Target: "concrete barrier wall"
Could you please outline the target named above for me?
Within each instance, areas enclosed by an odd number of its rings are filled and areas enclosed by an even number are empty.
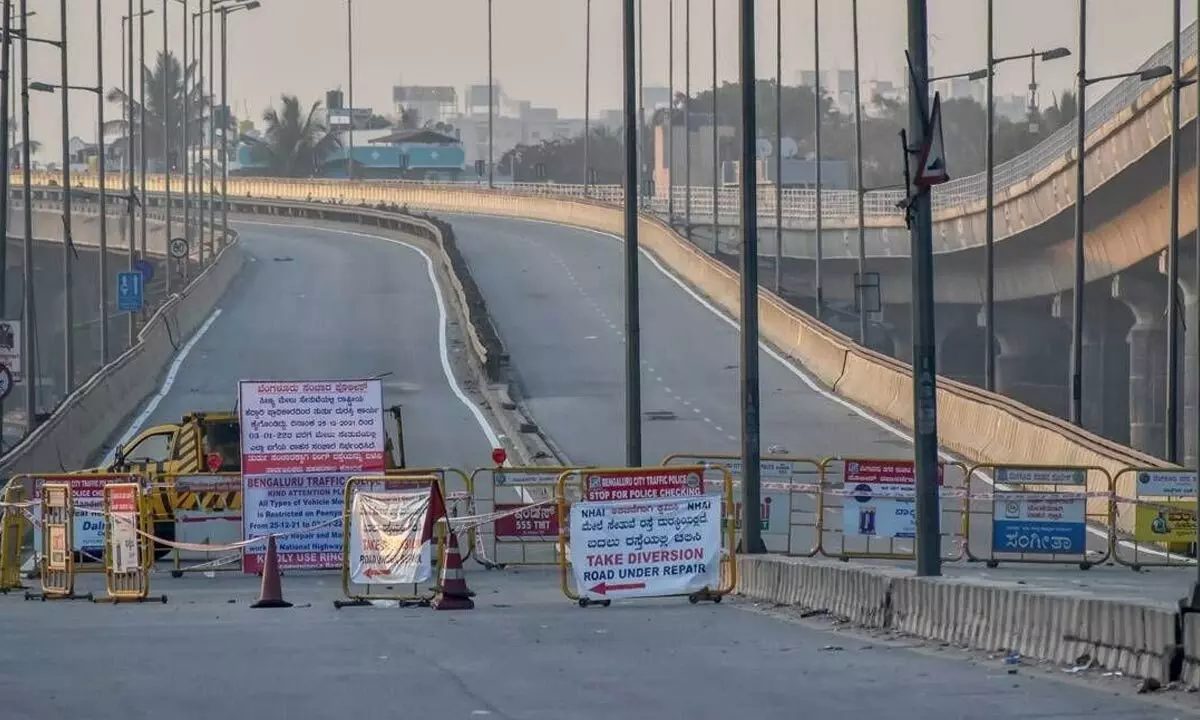
[[[1181,648],[1179,635],[1182,619],[1177,608],[1169,605],[1095,597],[1083,591],[1052,592],[1014,583],[942,578],[919,578],[898,570],[859,567],[828,561],[760,555],[739,557],[739,594],[748,598],[833,615],[866,628],[883,629],[971,649],[1017,653],[1026,658],[1070,665],[1092,662],[1111,670],[1164,682],[1181,679],[1195,686],[1200,684],[1200,622],[1190,615]]]

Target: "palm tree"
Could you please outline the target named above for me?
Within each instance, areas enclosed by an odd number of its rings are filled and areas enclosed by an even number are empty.
[[[251,155],[255,162],[265,164],[273,175],[287,177],[301,177],[314,175],[326,159],[342,146],[339,137],[316,119],[321,103],[317,100],[305,113],[297,96],[282,94],[280,108],[268,108],[263,115],[265,126],[261,140],[251,140]]]
[[[142,107],[137,95],[127,98],[119,88],[108,91],[107,100],[124,106],[126,114],[131,112],[134,125],[132,135],[136,152],[140,147],[140,122],[144,112],[146,140],[146,155],[148,160],[162,161],[164,157],[164,116],[169,115],[166,131],[169,142],[169,163],[173,169],[181,168],[181,154],[185,94],[187,98],[189,139],[192,144],[198,144],[212,105],[211,97],[206,94],[198,81],[198,66],[195,62],[185,69],[175,54],[159,52],[153,68],[143,67],[142,72],[146,105]],[[126,130],[125,120],[117,119],[105,124],[111,129]],[[166,82],[166,105],[164,101],[163,86],[164,78]],[[229,118],[231,128],[234,122]]]

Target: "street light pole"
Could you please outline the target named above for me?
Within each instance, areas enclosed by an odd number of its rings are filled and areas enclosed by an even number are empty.
[[[815,317],[819,322],[822,318],[823,304],[823,281],[822,273],[823,257],[822,153],[821,132],[823,121],[823,103],[822,86],[820,78],[820,0],[813,0],[814,80],[813,94],[814,98],[814,126],[815,180],[816,186],[815,205]]]
[[[348,180],[354,180],[353,163],[354,139],[354,109],[353,86],[354,77],[353,28],[353,0],[347,0],[347,49],[348,71],[348,92],[347,103],[349,111],[348,140],[348,149],[346,157],[346,172]],[[225,28],[224,23],[222,29],[223,34]]]
[[[34,357],[36,342],[33,283],[34,273],[32,214],[30,131],[28,52],[28,0],[20,0],[20,14],[23,19],[20,39],[21,73],[21,109],[23,205],[23,240],[22,367],[27,433],[33,432],[37,425],[36,403],[37,367]]]
[[[1086,18],[1087,0],[1079,0],[1076,135],[1075,152],[1076,166],[1075,171],[1074,244],[1074,276],[1073,283],[1070,406],[1070,422],[1082,427],[1082,344],[1084,265],[1085,144],[1086,130],[1085,120],[1087,79],[1086,74]]]
[[[864,291],[866,284],[865,235],[865,190],[863,176],[861,97],[860,54],[858,12],[858,0],[852,0],[851,7],[852,20],[854,89],[855,109],[854,113],[857,221],[858,256],[857,260],[858,272],[855,290],[859,312],[859,343],[867,347],[867,305]]]
[[[713,164],[712,181],[712,214],[713,250],[714,256],[719,249],[720,212],[719,205],[719,186],[720,180],[718,118],[718,81],[717,6],[718,0],[712,0],[712,108],[712,160]]]
[[[103,0],[96,0],[96,82],[97,92],[97,134],[99,226],[99,300],[100,322],[100,367],[107,366],[108,359],[109,318],[108,313],[108,261],[106,165],[105,132],[105,118],[104,107],[105,103],[103,61],[104,54],[103,31]],[[0,300],[0,317],[2,317],[3,300]],[[0,282],[0,294],[3,294],[3,286]],[[1,258],[0,267],[4,267]],[[7,190],[5,196],[7,202]]]
[[[625,269],[626,397],[626,467],[640,467],[642,463],[640,347],[640,316],[638,278],[639,247],[638,206],[638,141],[636,78],[635,0],[623,0],[623,82],[625,133],[625,176],[624,181]]]
[[[494,188],[494,114],[495,108],[493,66],[493,5],[492,0],[487,0],[487,49],[488,59],[487,63],[488,85],[488,189]],[[511,174],[515,177],[515,165],[511,170]]]
[[[148,160],[146,150],[146,84],[144,76],[145,66],[145,0],[139,0],[139,51],[138,80],[139,114],[138,113],[140,168],[140,185],[139,189],[141,210],[140,215],[140,257],[144,259],[147,253],[147,220],[146,189],[148,166]]]
[[[190,179],[191,170],[190,165],[189,126],[191,118],[189,74],[189,46],[188,42],[189,0],[179,0],[183,4],[182,43],[182,73],[181,71],[183,115],[181,122],[182,137],[181,142],[181,166],[183,178],[183,237],[190,251],[182,260],[184,282],[187,283],[191,244]]]
[[[1180,321],[1178,313],[1179,305],[1179,245],[1180,140],[1178,130],[1180,119],[1181,81],[1181,0],[1172,0],[1172,77],[1169,175],[1170,190],[1169,213],[1169,242],[1167,258],[1168,287],[1167,300],[1167,356],[1165,440],[1165,459],[1172,464],[1178,461],[1178,428],[1179,406],[1181,398],[1179,390],[1179,363]]]
[[[987,38],[986,97],[985,182],[986,207],[985,212],[985,280],[984,317],[986,350],[985,355],[985,388],[989,391],[996,391],[995,366],[994,250],[994,72],[995,64],[994,41],[994,0],[987,0],[986,11]]]
[[[205,261],[204,188],[204,126],[205,106],[207,105],[211,115],[211,99],[206,99],[204,92],[204,15],[205,17],[203,0],[199,0],[199,9],[194,17],[198,22],[198,35],[196,61],[198,74],[197,81],[200,105],[199,141],[196,155],[199,166],[195,174],[195,190],[197,237],[199,267],[203,268]]]
[[[674,227],[674,197],[673,193],[674,183],[674,120],[673,116],[674,100],[674,26],[675,22],[674,5],[674,0],[668,0],[668,104],[666,110],[666,158],[668,170],[667,176],[668,204],[668,226]]]
[[[170,129],[170,101],[167,77],[167,60],[169,56],[168,0],[162,0],[163,61],[162,72],[163,128],[165,200],[165,234],[168,249],[172,233],[172,210],[171,181],[172,161]],[[165,285],[166,294],[170,296],[172,289],[172,259],[168,251],[165,261],[166,272]]]
[[[639,188],[637,199],[637,205],[640,209],[643,200],[648,198],[648,190],[645,175],[646,166],[645,149],[646,120],[644,102],[644,51],[643,0],[638,0],[637,9],[637,30],[638,106],[638,126]]]
[[[777,295],[781,293],[783,245],[782,210],[782,100],[783,96],[782,71],[782,0],[776,0],[776,79],[775,98],[776,102],[775,115],[776,134],[775,151],[775,186],[774,190],[776,233],[776,240],[774,270],[774,291]]]
[[[128,23],[127,45],[124,49],[126,77],[125,104],[127,118],[126,127],[126,187],[127,195],[128,271],[133,272],[135,260],[137,195],[135,181],[134,134],[134,62],[134,0],[128,0],[128,15],[125,19]],[[132,347],[136,341],[136,313],[127,313],[128,346]]]
[[[63,305],[64,336],[63,397],[69,396],[74,386],[73,257],[74,252],[71,214],[72,202],[70,156],[68,69],[68,43],[67,0],[60,0],[60,40],[59,44],[61,68],[61,104],[62,178],[63,229],[64,233],[63,254],[63,270],[64,296]]]
[[[222,232],[223,242],[227,241],[228,237],[228,139],[230,114],[228,110],[227,85],[227,65],[228,61],[227,28],[228,10],[221,10],[221,94],[223,110],[221,140],[221,159],[222,181],[221,188],[222,210]],[[353,106],[351,112],[353,124]]]
[[[590,108],[591,44],[591,0],[585,0],[585,78],[584,89],[585,93],[584,104],[584,136],[583,140],[584,172],[583,184],[585,198],[590,196],[591,175],[590,156]]]
[[[684,116],[685,149],[685,236],[690,242],[692,231],[691,213],[692,209],[692,180],[691,163],[692,159],[691,144],[691,115],[690,111],[691,93],[691,80],[690,76],[691,64],[691,8],[692,0],[685,0],[685,66],[684,70],[685,96],[683,112]]]
[[[755,44],[755,0],[740,0],[740,70],[742,131],[741,136],[741,224],[743,236],[741,259],[741,359],[742,444],[743,522],[744,552],[753,554],[766,552],[761,539],[760,514],[760,412],[759,375],[757,177],[756,169],[757,143]]]
[[[207,155],[209,159],[208,170],[208,220],[210,241],[212,245],[210,249],[210,256],[215,258],[217,250],[216,245],[215,204],[216,197],[215,186],[215,153],[216,111],[212,106],[215,99],[215,62],[215,6],[218,0],[210,0],[209,7],[209,40],[207,48],[208,52],[208,93],[210,100],[210,120],[208,130],[208,144]]]

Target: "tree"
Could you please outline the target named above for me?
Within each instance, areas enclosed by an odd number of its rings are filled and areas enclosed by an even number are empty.
[[[141,106],[140,95],[128,97],[118,88],[111,89],[107,95],[108,101],[122,105],[125,116],[131,117],[134,124],[132,134],[135,155],[140,149],[140,129],[145,126],[147,160],[160,161],[164,160],[164,132],[169,143],[169,164],[174,169],[180,169],[184,155],[181,151],[184,120],[185,95],[187,99],[189,144],[196,145],[201,143],[201,136],[212,105],[211,97],[204,92],[198,81],[198,65],[194,63],[185,69],[174,54],[159,52],[153,69],[143,66],[141,76],[146,107]],[[125,118],[107,122],[106,127],[120,130],[129,136]],[[229,129],[236,129],[236,124],[231,115],[225,121]],[[164,104],[163,82],[166,81],[166,96]],[[163,122],[168,115],[168,123]]]
[[[538,182],[546,180],[571,184],[583,184],[582,174],[584,150],[583,135],[569,138],[558,138],[544,141],[536,145],[520,145],[505,153],[499,161],[499,171],[503,174],[511,174],[516,182]],[[621,137],[605,128],[592,128],[589,160],[597,184],[614,184],[622,182],[624,176],[623,153],[624,142]]]
[[[315,119],[321,105],[320,101],[314,102],[305,114],[296,95],[282,94],[280,108],[268,108],[263,115],[265,126],[261,140],[251,140],[250,153],[255,162],[265,164],[273,175],[287,177],[302,177],[314,175],[322,164],[333,152],[342,146],[337,135]]]

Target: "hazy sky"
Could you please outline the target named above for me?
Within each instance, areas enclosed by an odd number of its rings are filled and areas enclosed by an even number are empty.
[[[355,104],[390,112],[393,84],[444,84],[459,87],[486,80],[486,0],[354,0]],[[263,0],[260,9],[229,16],[230,98],[236,114],[256,118],[282,92],[298,94],[305,103],[323,98],[324,90],[347,83],[346,0]],[[584,0],[494,0],[495,76],[509,96],[558,107],[565,116],[583,114]],[[1088,73],[1094,75],[1130,71],[1170,38],[1172,0],[1090,0],[1088,7]],[[1001,55],[1059,46],[1076,49],[1078,0],[996,0],[996,52]],[[985,58],[985,0],[929,0],[931,60],[937,75],[978,69]],[[905,0],[858,0],[863,77],[900,80],[906,39]],[[592,0],[592,101],[594,111],[620,107],[622,0]],[[95,0],[68,0],[70,84],[96,83]],[[783,0],[783,76],[791,83],[797,70],[812,68],[812,0]],[[822,68],[852,68],[851,0],[821,0]],[[646,84],[666,84],[668,55],[668,0],[644,0]],[[692,84],[696,88],[711,84],[712,0],[692,0]],[[33,92],[31,103],[33,137],[43,143],[43,161],[58,158],[60,99]],[[718,0],[718,76],[723,79],[737,78],[737,0]],[[180,0],[133,0],[155,10],[146,20],[147,62],[162,45],[162,4],[167,4],[171,50],[181,49],[183,10]],[[105,86],[120,86],[121,16],[128,12],[127,0],[104,0]],[[774,76],[775,0],[758,0],[758,75]],[[90,140],[95,137],[95,97],[89,93],[72,92],[71,133]],[[29,0],[31,36],[58,37],[59,1]],[[1075,58],[1046,63],[1039,75],[1045,104],[1052,92],[1074,85]],[[30,65],[33,78],[57,83],[60,70],[57,48],[31,42]],[[999,94],[1024,92],[1029,64],[1017,61],[997,72]],[[676,0],[676,86],[683,86],[685,0]],[[1195,3],[1184,2],[1184,26],[1195,18]],[[1089,101],[1098,98],[1107,87],[1089,90]],[[117,117],[120,107],[109,103],[106,113]],[[200,0],[188,0],[194,12]]]

